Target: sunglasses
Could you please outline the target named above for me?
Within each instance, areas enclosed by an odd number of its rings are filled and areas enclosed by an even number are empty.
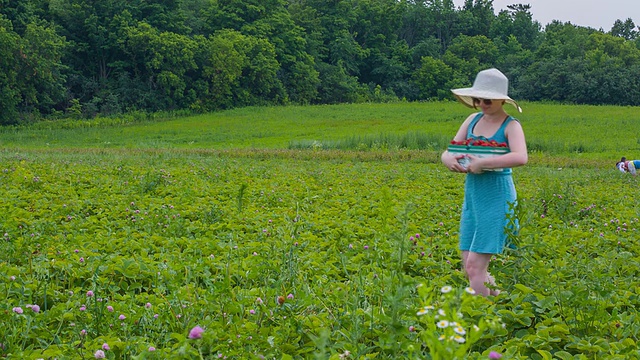
[[[484,99],[474,98],[472,99],[475,106],[475,104],[480,104],[481,102],[488,106],[492,105],[492,100],[490,99]]]

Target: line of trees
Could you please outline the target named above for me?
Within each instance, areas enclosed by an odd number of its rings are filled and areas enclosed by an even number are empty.
[[[203,112],[252,105],[285,104],[322,104],[403,99],[411,101],[450,98],[449,88],[468,86],[479,69],[496,66],[509,76],[513,87],[513,96],[519,99],[595,104],[640,105],[640,34],[632,19],[617,20],[608,31],[554,21],[544,27],[532,18],[529,4],[515,4],[495,15],[492,0],[466,0],[463,7],[456,7],[451,0],[37,0],[0,0],[0,124],[13,124],[43,117],[90,117],[136,111],[148,112],[184,109]]]

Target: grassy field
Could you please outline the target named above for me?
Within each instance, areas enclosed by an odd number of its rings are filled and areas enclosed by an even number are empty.
[[[439,164],[439,154],[469,111],[455,103],[423,103],[239,109],[215,114],[161,120],[144,117],[44,124],[0,130],[0,185],[5,199],[0,206],[0,297],[0,355],[10,358],[41,359],[218,359],[485,359],[502,355],[502,359],[638,359],[640,287],[638,233],[637,178],[617,172],[612,166],[622,154],[632,159],[640,146],[636,136],[629,136],[637,112],[636,108],[571,106],[524,103],[521,118],[531,150],[531,164],[513,171],[521,205],[516,211],[523,226],[516,247],[493,260],[491,268],[503,293],[488,299],[468,295],[458,256],[456,239],[464,175],[450,173]]]
[[[378,149],[391,150],[402,148],[442,151],[470,110],[454,102],[439,103],[409,103],[290,107],[246,108],[218,113],[156,121],[145,121],[145,117],[118,119],[100,119],[92,121],[74,121],[38,124],[27,129],[5,129],[0,132],[0,142],[3,148],[42,149],[58,148],[127,149],[207,149],[214,150],[237,149],[281,149],[314,148],[334,149],[338,148],[356,150]],[[603,160],[609,163],[622,155],[640,151],[638,137],[629,135],[638,120],[638,109],[632,107],[555,105],[551,104],[523,103],[524,113],[513,115],[520,119],[526,131],[530,152],[583,159]],[[111,126],[114,122],[122,126]]]

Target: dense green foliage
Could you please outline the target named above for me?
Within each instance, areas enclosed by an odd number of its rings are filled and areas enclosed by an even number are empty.
[[[106,116],[134,111],[149,112],[183,110],[201,112],[253,105],[300,104],[326,104],[450,98],[448,88],[468,86],[479,69],[497,66],[512,79],[513,97],[523,100],[545,100],[583,104],[640,105],[640,56],[638,30],[631,19],[616,21],[608,32],[555,21],[544,27],[533,19],[528,5],[514,5],[496,15],[491,0],[467,0],[462,8],[456,8],[451,0],[408,1],[384,0],[242,0],[99,1],[79,0],[0,0],[0,125],[20,123],[45,116],[52,118]]]
[[[542,144],[526,167],[513,169],[520,200],[517,213],[523,226],[514,248],[495,258],[490,269],[503,292],[488,299],[467,295],[456,244],[464,176],[447,171],[438,161],[439,146],[417,150],[395,148],[398,143],[366,150],[288,149],[289,138],[339,142],[358,137],[402,138],[419,130],[426,137],[454,133],[467,109],[456,103],[405,104],[248,108],[158,122],[143,118],[80,120],[34,124],[31,128],[3,128],[0,155],[0,188],[5,195],[0,212],[0,356],[15,359],[213,359],[487,359],[492,351],[508,359],[633,359],[638,357],[640,288],[637,193],[638,179],[613,169],[615,157],[639,152],[637,137],[625,136],[635,108],[527,104],[522,121],[531,144]],[[188,336],[197,325],[204,329],[200,336]]]

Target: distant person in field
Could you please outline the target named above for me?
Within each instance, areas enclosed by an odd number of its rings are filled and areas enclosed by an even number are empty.
[[[627,161],[626,157],[622,157],[620,161],[616,163],[616,168],[620,171],[624,173],[629,173],[635,176],[637,175],[637,169],[640,169],[640,160],[633,160]]]
[[[472,138],[507,143],[510,152],[499,156],[479,158],[469,154],[470,162],[466,168],[461,166],[456,155],[447,151],[442,154],[441,161],[452,172],[467,174],[464,187],[464,198],[460,223],[459,244],[464,270],[470,282],[470,286],[476,293],[484,296],[497,295],[499,291],[487,287],[495,288],[495,281],[488,271],[489,263],[494,255],[502,253],[507,239],[507,231],[518,231],[509,227],[508,214],[513,212],[512,204],[516,202],[516,192],[512,176],[512,167],[525,165],[529,161],[524,133],[520,122],[508,114],[503,107],[507,103],[522,111],[516,102],[508,96],[508,78],[496,68],[480,71],[477,75],[472,87],[451,90],[458,100],[468,107],[478,110],[467,117],[458,130],[453,140],[457,142]],[[503,169],[499,171],[487,171],[491,169]]]

